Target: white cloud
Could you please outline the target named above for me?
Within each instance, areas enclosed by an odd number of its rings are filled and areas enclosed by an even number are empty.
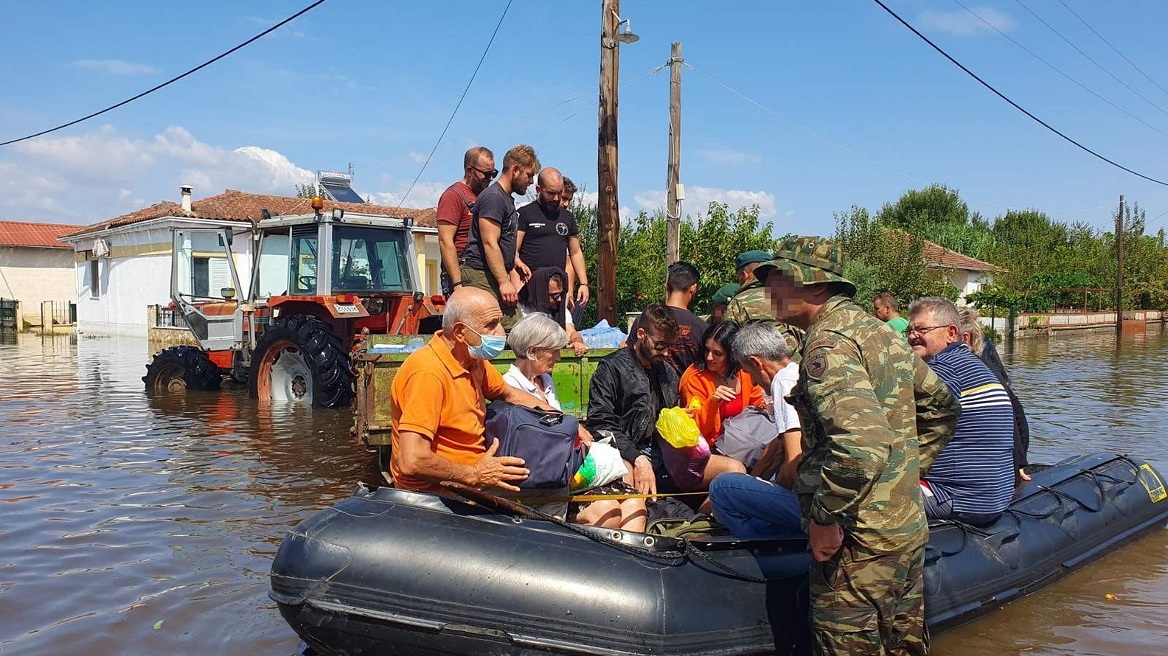
[[[704,149],[697,151],[697,154],[715,164],[732,165],[751,165],[761,163],[762,159],[760,155],[731,149]]]
[[[299,167],[280,152],[252,145],[230,149],[201,142],[183,127],[172,126],[149,138],[129,137],[106,125],[90,133],[62,137],[48,136],[14,145],[12,150],[0,157],[0,215],[56,222],[94,222],[139,209],[161,199],[178,200],[177,184],[192,184],[197,198],[215,195],[228,188],[281,195],[293,195],[295,186],[315,179],[312,171]]]
[[[70,65],[76,68],[95,70],[112,75],[128,76],[145,75],[156,73],[159,69],[150,65],[134,63],[116,59],[102,60],[84,59],[72,61]]]
[[[923,11],[919,14],[918,23],[924,31],[945,33],[960,38],[974,38],[996,33],[994,27],[997,31],[1008,32],[1017,27],[1017,23],[1009,14],[990,7],[971,7],[970,11],[975,12],[976,16],[964,10],[957,10],[949,12]]]
[[[409,191],[408,196],[403,197],[409,187],[406,183],[391,191],[376,192],[368,194],[370,203],[391,207],[397,207],[400,203],[409,208],[423,208],[436,207],[439,198],[444,190],[448,187],[450,183],[428,182],[418,182]]]
[[[578,191],[573,200],[578,200],[583,206],[596,206],[598,203],[599,192]],[[622,221],[631,218],[634,214],[630,207],[622,205],[618,208],[618,213]]]
[[[699,186],[686,186],[686,198],[683,202],[682,213],[690,215],[704,215],[710,203],[714,201],[727,204],[731,210],[758,205],[760,219],[766,221],[774,219],[777,215],[777,210],[774,195],[768,192],[731,189],[722,189]],[[655,210],[665,206],[665,191],[655,190],[634,194],[634,200],[642,209]]]

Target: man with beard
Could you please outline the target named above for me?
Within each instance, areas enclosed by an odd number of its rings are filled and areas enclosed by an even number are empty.
[[[510,149],[504,157],[502,170],[493,184],[487,187],[477,198],[462,270],[461,284],[488,290],[498,299],[503,315],[503,327],[509,329],[519,320],[517,291],[520,283],[529,277],[530,271],[516,260],[516,240],[518,218],[512,194],[523,195],[534,180],[540,164],[535,152],[530,146],[521,144]]]
[[[460,260],[467,246],[476,198],[491,182],[498,172],[494,165],[493,153],[485,147],[477,146],[469,149],[464,156],[464,177],[447,188],[439,198],[436,213],[441,259],[441,287],[443,295],[450,297],[455,286],[461,285]]]
[[[575,301],[584,306],[589,298],[589,287],[583,253],[580,246],[578,225],[574,216],[563,203],[563,196],[566,188],[565,179],[557,169],[549,167],[540,172],[537,184],[537,200],[519,209],[516,267],[525,267],[534,272],[538,269],[548,267],[562,268],[567,272],[573,272],[577,295]]]
[[[656,494],[658,473],[665,471],[657,445],[656,419],[662,409],[676,406],[679,398],[679,375],[668,362],[669,352],[678,336],[678,324],[671,309],[662,303],[652,303],[641,312],[639,327],[631,334],[627,346],[608,355],[599,361],[590,383],[587,424],[591,433],[598,439],[611,436],[634,477],[634,485],[641,494]]]

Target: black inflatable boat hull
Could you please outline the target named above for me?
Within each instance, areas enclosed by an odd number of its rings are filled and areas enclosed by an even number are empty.
[[[803,543],[774,541],[695,540],[688,545],[672,540],[594,529],[574,531],[543,521],[515,517],[446,498],[382,488],[373,492],[361,488],[353,497],[306,519],[285,537],[272,566],[270,595],[299,637],[322,654],[601,654],[736,655],[769,654],[806,639],[804,585],[808,560]],[[1101,454],[1072,459],[1035,475],[1000,521],[982,530],[959,524],[934,524],[926,554],[926,611],[933,634],[970,620],[1050,582],[1144,532],[1163,527],[1168,511],[1162,479],[1149,465],[1135,459]],[[702,552],[678,557],[687,546]],[[764,585],[746,578],[768,578]]]

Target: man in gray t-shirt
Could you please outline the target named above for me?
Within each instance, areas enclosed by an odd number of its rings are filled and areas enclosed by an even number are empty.
[[[517,311],[518,287],[531,273],[524,266],[515,271],[516,241],[518,218],[512,194],[524,195],[541,167],[532,147],[520,144],[510,149],[504,157],[501,170],[495,182],[478,196],[462,268],[462,284],[485,289],[496,296],[504,315],[503,325],[508,330],[520,318]]]

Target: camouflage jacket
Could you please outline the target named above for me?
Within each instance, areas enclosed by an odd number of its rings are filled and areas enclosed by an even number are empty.
[[[833,296],[821,310],[804,338],[799,382],[787,399],[798,410],[803,427],[802,454],[796,486],[805,521],[842,525],[848,540],[875,552],[900,552],[922,546],[929,537],[918,480],[953,434],[961,407],[946,385],[911,349],[904,340],[845,296]]]
[[[755,321],[765,321],[773,323],[786,342],[793,359],[798,361],[800,343],[804,334],[802,330],[784,323],[776,321],[770,302],[763,285],[755,278],[744,285],[729,302],[724,317],[728,321],[733,321],[741,325]]]

